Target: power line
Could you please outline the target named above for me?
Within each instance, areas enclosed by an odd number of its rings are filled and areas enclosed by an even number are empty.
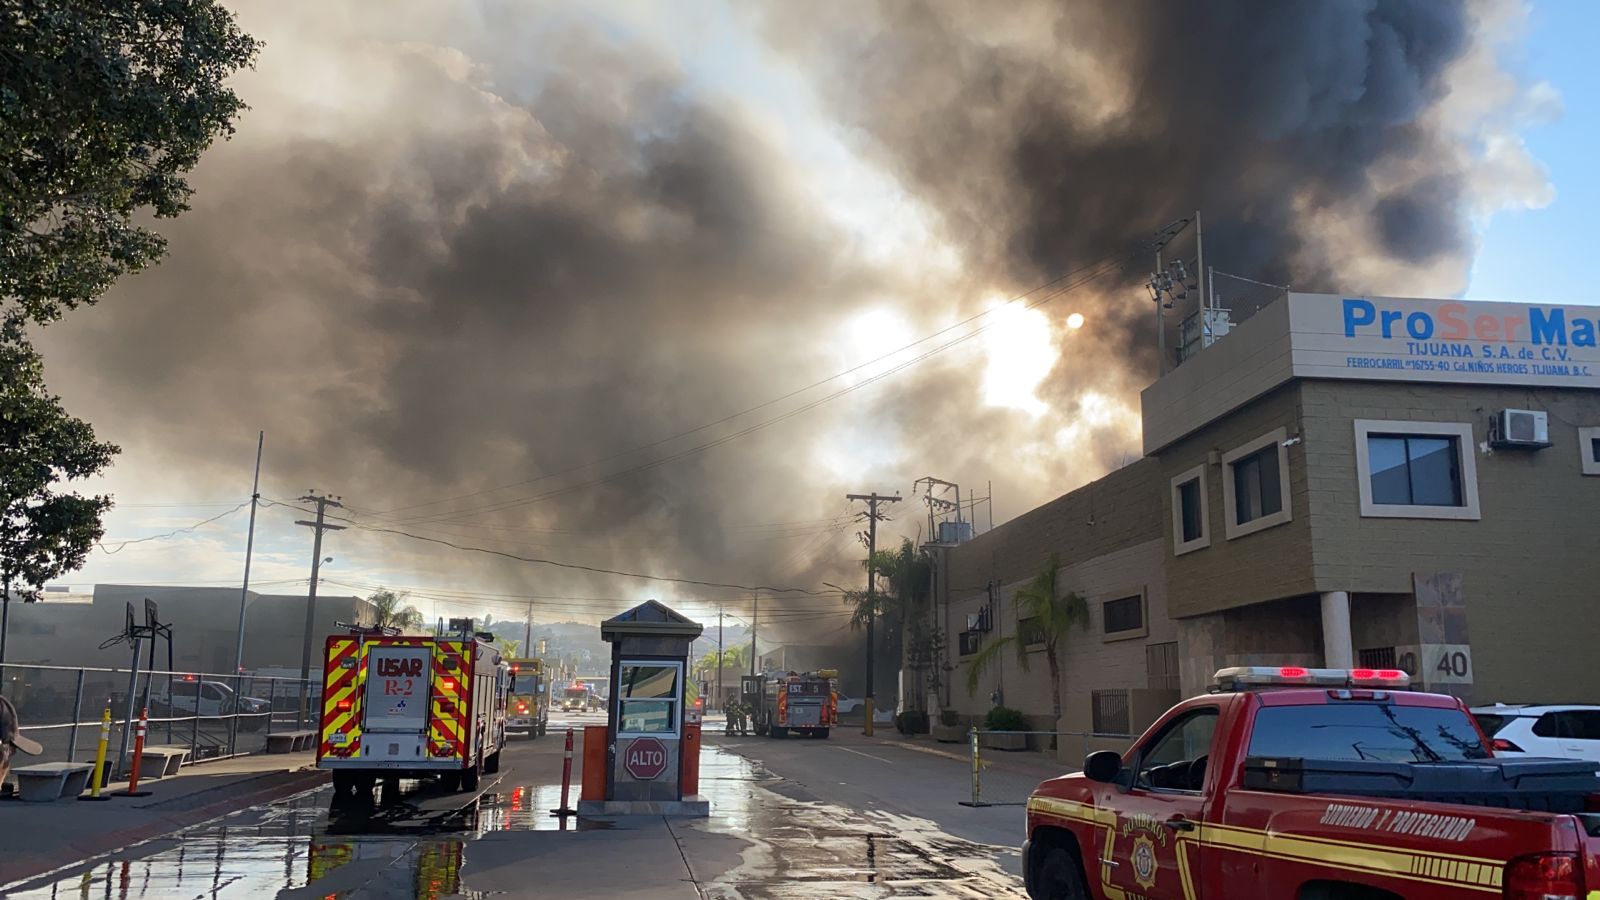
[[[116,549],[111,549],[106,546],[106,542],[96,542],[96,546],[109,555],[116,554],[129,545],[152,541],[168,539],[182,533],[191,532],[235,513],[249,505],[250,501],[246,500],[233,507],[217,515],[201,521],[189,526],[181,527],[165,533],[141,538],[108,542],[117,544]]]
[[[352,527],[368,532],[390,534],[449,547],[466,552],[473,552],[496,556],[517,561],[601,574],[671,583],[749,591],[766,591],[772,593],[795,593],[816,596],[825,596],[830,593],[805,588],[744,585],[633,572],[532,557],[415,534],[398,529],[368,525],[352,520],[343,520],[351,522]]]
[[[369,513],[383,518],[396,518],[393,514],[508,490],[578,471],[668,443],[709,429],[782,402],[892,358],[910,349],[970,324],[1012,304],[1080,275],[1085,276],[1024,306],[1033,309],[1108,273],[1132,254],[1112,254],[1068,272],[996,306],[962,320],[893,351],[780,396],[697,427],[582,464],[520,481],[468,493]],[[501,509],[527,502],[533,502],[637,472],[713,447],[794,416],[878,381],[984,332],[989,326],[984,325],[885,371],[785,413],[685,451],[601,478],[530,498],[434,516],[402,517],[398,524],[409,524]]]

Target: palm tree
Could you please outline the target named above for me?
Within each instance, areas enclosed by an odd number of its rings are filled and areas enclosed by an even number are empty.
[[[1059,647],[1061,642],[1074,626],[1082,628],[1087,626],[1089,617],[1087,603],[1080,595],[1071,592],[1057,597],[1057,577],[1060,566],[1058,557],[1052,553],[1048,566],[1014,594],[1014,600],[1019,622],[1032,620],[1032,637],[1043,646],[1050,673],[1053,715],[1058,721],[1062,712]],[[967,687],[969,695],[976,693],[980,677],[998,658],[1007,644],[1015,647],[1019,663],[1025,672],[1029,667],[1028,653],[1033,644],[1025,643],[1018,634],[992,640],[976,654],[970,662],[967,674]]]
[[[505,638],[498,638],[497,642],[504,657],[511,658],[517,657],[522,644],[519,639]]]
[[[402,631],[420,631],[425,623],[424,617],[416,607],[411,605],[402,606],[408,595],[399,593],[383,588],[379,588],[367,598],[373,609],[373,624],[378,627],[396,628]]]
[[[871,599],[866,592],[849,591],[845,592],[844,603],[852,607],[850,624],[853,629],[863,628],[872,617],[881,619],[884,631],[882,662],[892,662],[888,674],[899,667],[906,623],[912,623],[913,643],[921,640],[921,630],[925,624],[922,612],[931,597],[931,560],[908,538],[903,538],[898,548],[875,551],[870,560],[870,567],[876,579],[885,584],[875,584]],[[868,568],[869,560],[862,560],[862,568]]]

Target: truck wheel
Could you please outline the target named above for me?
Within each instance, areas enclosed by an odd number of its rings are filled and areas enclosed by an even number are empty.
[[[443,772],[438,777],[438,782],[441,788],[452,793],[461,789],[461,772]]]
[[[487,757],[484,762],[483,771],[487,774],[497,773],[500,767],[501,751],[498,750]]]
[[[475,764],[461,771],[459,777],[459,789],[463,791],[474,791],[478,789],[480,778],[480,771],[479,766]]]
[[[770,730],[771,736],[775,738],[786,738],[789,730],[787,727],[781,727],[773,726]]]
[[[534,737],[544,737],[547,732],[547,724],[542,722],[538,724],[536,731],[533,734]]]
[[[1066,847],[1052,846],[1045,850],[1037,871],[1035,900],[1092,900],[1082,869],[1076,856]]]

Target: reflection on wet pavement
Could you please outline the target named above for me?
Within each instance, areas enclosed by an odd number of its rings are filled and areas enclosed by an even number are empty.
[[[487,787],[475,801],[415,785],[362,807],[330,811],[328,788],[234,815],[12,887],[7,898],[68,898],[278,897],[282,900],[377,897],[447,898],[489,896],[471,889],[474,840],[491,832],[525,832],[523,840],[572,842],[580,831],[662,829],[662,819],[566,822],[548,813],[559,804],[559,784],[520,784],[511,773]],[[673,819],[664,826],[676,842],[700,896],[718,898],[876,897],[880,896],[967,897],[1021,896],[1020,886],[995,863],[996,853],[1010,851],[954,839],[928,821],[824,804],[750,760],[707,746],[702,757],[701,792],[712,801],[710,819]],[[572,848],[585,866],[606,867],[604,836]],[[723,864],[708,848],[730,843],[743,851]]]

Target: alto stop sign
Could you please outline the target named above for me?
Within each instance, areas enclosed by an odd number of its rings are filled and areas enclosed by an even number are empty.
[[[625,751],[624,768],[635,780],[646,781],[654,780],[664,773],[667,767],[668,757],[667,748],[656,738],[645,737],[635,739]]]

